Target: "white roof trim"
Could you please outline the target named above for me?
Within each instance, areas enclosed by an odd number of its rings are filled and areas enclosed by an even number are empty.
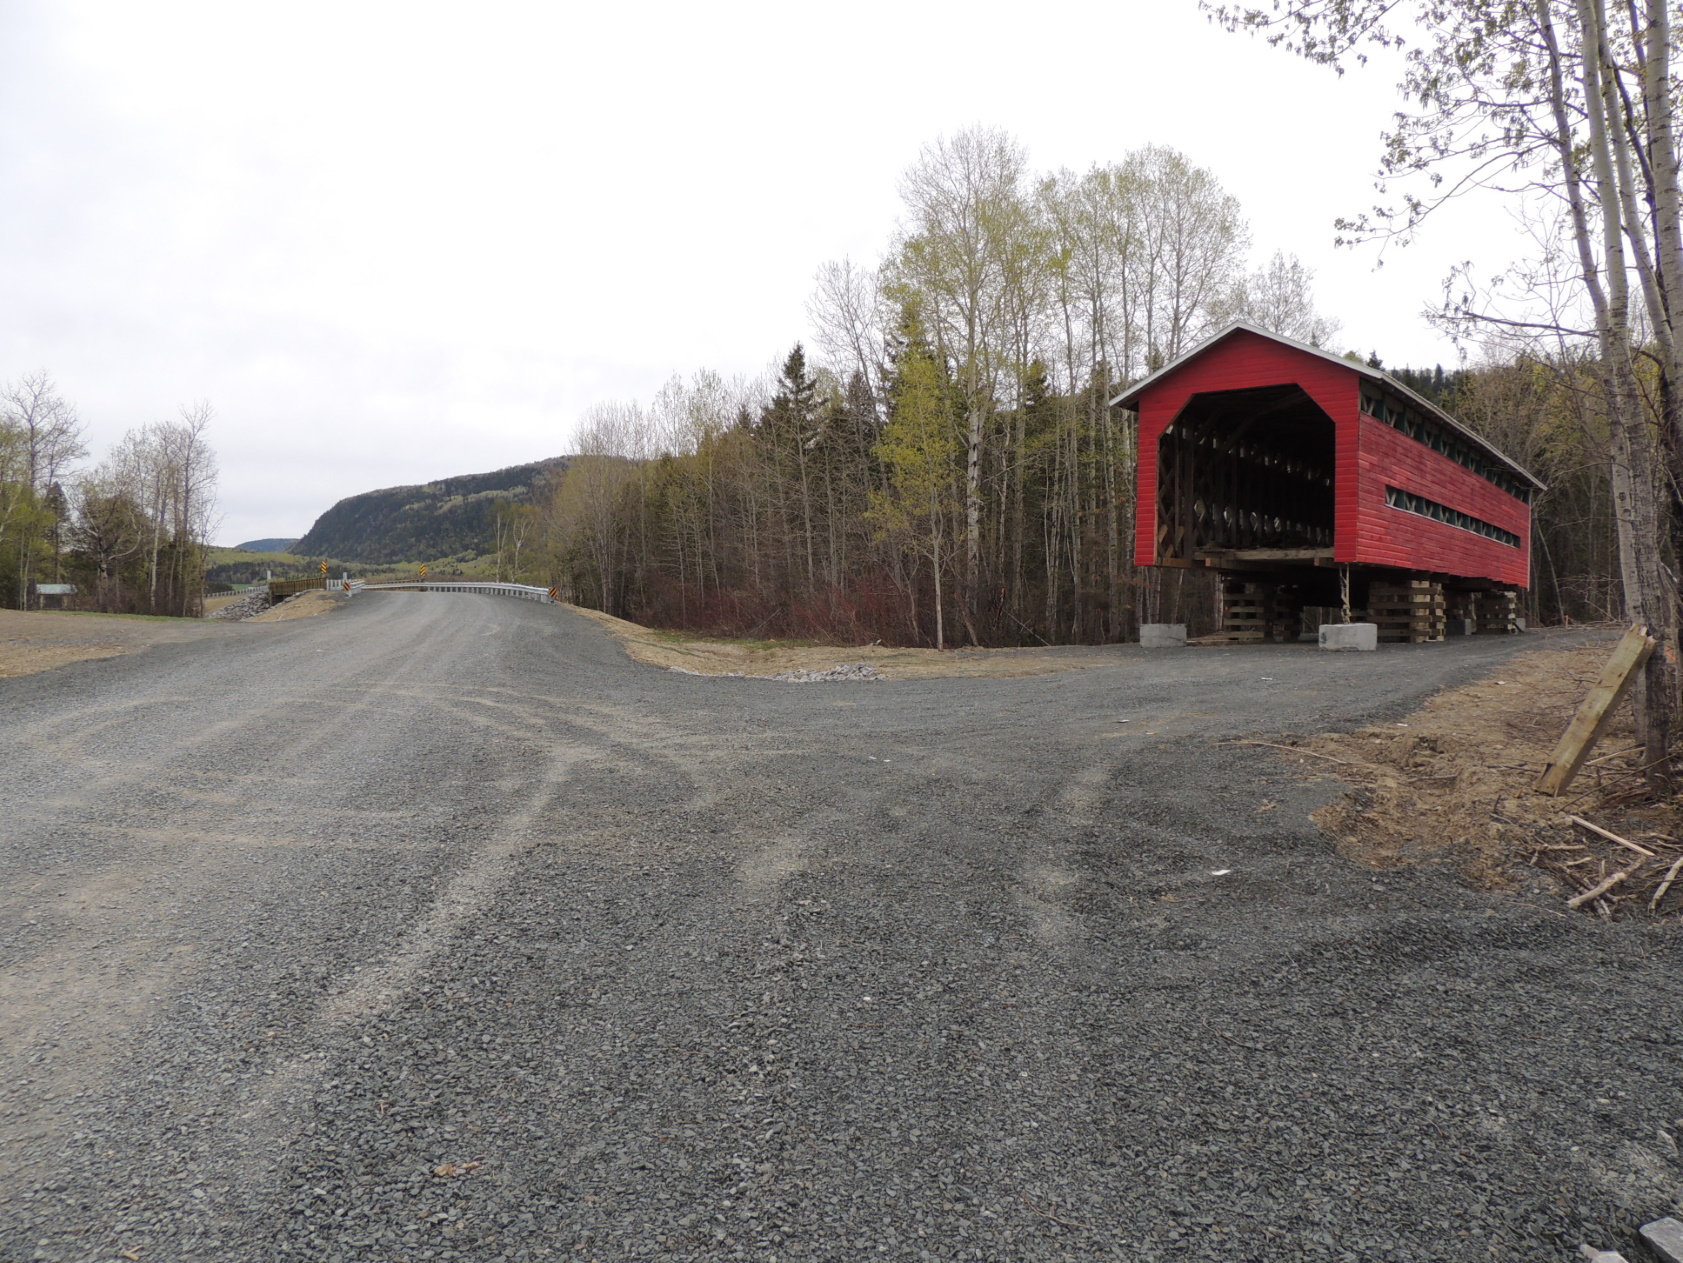
[[[1110,401],[1111,406],[1130,406],[1149,387],[1236,332],[1247,332],[1335,364],[1381,384],[1388,390],[1401,395],[1474,444],[1540,490],[1547,490],[1543,482],[1484,438],[1388,374],[1361,361],[1349,359],[1318,347],[1270,332],[1246,321],[1238,319],[1171,362],[1127,389]]]

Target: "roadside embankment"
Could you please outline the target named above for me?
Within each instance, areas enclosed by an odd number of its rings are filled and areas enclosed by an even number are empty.
[[[346,602],[350,598],[334,592],[312,590],[292,596],[244,621],[254,622],[278,622],[327,614]]]
[[[815,645],[797,642],[702,638],[645,627],[595,610],[570,605],[563,607],[596,623],[614,637],[635,661],[689,674],[754,677],[806,682],[820,674],[827,678],[901,680],[946,677],[1012,678],[1051,674],[1117,664],[1129,648],[1120,645],[941,650],[870,645],[860,646]]]

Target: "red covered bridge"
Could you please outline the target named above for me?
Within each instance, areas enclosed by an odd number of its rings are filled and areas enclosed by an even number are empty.
[[[1487,441],[1383,372],[1240,322],[1229,327],[1112,401],[1139,413],[1136,563],[1217,569],[1228,579],[1231,639],[1261,639],[1291,632],[1292,610],[1307,605],[1365,610],[1397,639],[1434,639],[1446,617],[1472,618],[1482,631],[1512,625],[1514,590],[1530,583],[1530,499],[1544,485]]]

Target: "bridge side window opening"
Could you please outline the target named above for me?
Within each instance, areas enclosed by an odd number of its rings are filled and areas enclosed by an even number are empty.
[[[1364,389],[1361,395],[1361,411],[1461,465],[1506,493],[1529,505],[1531,498],[1531,487],[1492,459],[1477,446],[1436,419],[1387,395]]]
[[[1511,548],[1519,548],[1521,540],[1517,534],[1466,513],[1453,509],[1422,496],[1391,486],[1386,487],[1386,502],[1388,506],[1421,516],[1481,535]]]
[[[1185,559],[1261,551],[1276,557],[1330,555],[1334,534],[1335,427],[1330,417],[1297,385],[1195,394],[1158,440],[1158,556]]]

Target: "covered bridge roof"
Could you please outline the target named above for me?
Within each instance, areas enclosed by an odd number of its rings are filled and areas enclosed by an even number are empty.
[[[1537,491],[1547,490],[1543,482],[1483,437],[1440,408],[1389,375],[1358,360],[1349,359],[1313,345],[1282,336],[1241,320],[1233,323],[1112,399],[1111,406],[1134,408],[1141,397],[1156,384],[1237,333],[1244,332],[1279,343],[1306,354],[1318,357],[1378,384],[1388,391],[1398,394],[1473,445]]]

